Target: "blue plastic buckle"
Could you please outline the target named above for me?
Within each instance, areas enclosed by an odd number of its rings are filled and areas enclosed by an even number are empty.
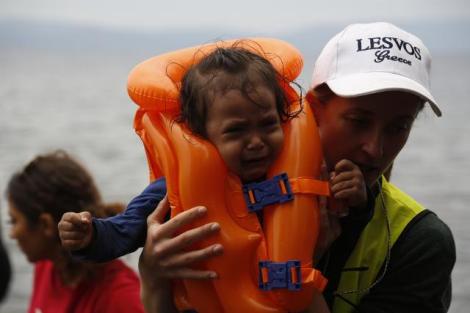
[[[243,185],[244,198],[250,212],[255,212],[260,210],[265,206],[277,203],[282,203],[293,199],[291,188],[287,174],[283,173],[272,178],[258,183],[251,183]]]
[[[300,290],[301,286],[300,260],[289,260],[291,261],[283,262],[261,261],[259,263],[259,288],[266,291],[277,288],[286,288],[291,291],[295,291]]]

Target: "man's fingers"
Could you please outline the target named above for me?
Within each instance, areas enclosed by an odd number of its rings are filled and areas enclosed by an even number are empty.
[[[187,279],[206,280],[218,278],[216,272],[212,271],[206,271],[196,270],[189,268],[176,268],[178,269],[171,270],[167,272],[164,276],[168,279]]]
[[[169,237],[165,240],[160,240],[160,243],[154,249],[154,253],[156,258],[162,258],[172,254],[178,253],[186,248],[193,243],[203,239],[219,231],[221,227],[216,223],[209,223],[189,230],[173,238]],[[165,237],[165,235],[161,232],[158,234],[154,234],[153,237],[159,239],[159,237]],[[161,224],[160,228],[163,226]]]
[[[164,220],[171,209],[166,195],[147,219],[147,240],[139,262],[139,267],[141,271],[145,271],[152,270],[154,276],[160,279],[212,279],[217,277],[216,273],[212,271],[206,271],[196,270],[189,268],[190,265],[223,253],[223,247],[219,244],[212,245],[201,249],[187,251],[187,248],[193,244],[219,231],[221,227],[216,223],[208,223],[204,225],[181,232],[184,227],[189,225],[199,218],[205,215],[208,210],[204,207],[194,207],[180,213],[169,220]]]
[[[199,218],[205,215],[207,210],[205,207],[194,207],[190,209],[182,212],[171,219],[160,225],[159,229],[159,233],[165,237],[172,237],[176,233],[181,230],[181,228],[192,223]]]
[[[160,224],[164,223],[166,215],[167,215],[170,210],[170,206],[167,195],[165,195],[165,196],[158,204],[154,211],[148,216],[147,221],[149,227],[152,223],[156,223]]]
[[[189,230],[165,242],[168,245],[166,249],[167,253],[171,253],[179,251],[185,249],[192,244],[208,237],[220,231],[220,227],[218,223],[209,223]]]
[[[186,267],[198,262],[208,259],[215,256],[223,254],[223,246],[219,244],[217,244],[198,250],[194,250],[179,254],[173,256],[167,260],[161,262],[167,267]]]
[[[196,228],[191,229],[179,235],[172,240],[179,249],[183,249],[186,248],[195,242],[199,241],[203,239],[220,230],[220,225],[217,223],[209,223],[211,224],[206,224]]]

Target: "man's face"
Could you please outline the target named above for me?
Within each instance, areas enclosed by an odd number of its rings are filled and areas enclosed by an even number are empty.
[[[413,123],[421,106],[419,98],[406,92],[386,92],[354,98],[345,98],[334,96],[325,103],[315,102],[314,108],[326,161],[329,171],[333,171],[336,164],[343,159],[348,159],[360,167],[367,185],[372,187],[380,176],[393,161],[406,143]]]

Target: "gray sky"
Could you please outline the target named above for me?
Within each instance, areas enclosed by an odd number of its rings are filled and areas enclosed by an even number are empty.
[[[378,20],[387,20],[393,22],[424,20],[450,21],[455,20],[470,20],[470,5],[468,0],[330,0],[323,1],[307,0],[234,0],[230,1],[216,0],[169,0],[165,1],[157,0],[0,0],[0,18],[15,18],[52,21],[61,21],[110,27],[148,29],[214,27],[212,26],[241,30],[277,31],[297,29],[319,23],[339,23]]]

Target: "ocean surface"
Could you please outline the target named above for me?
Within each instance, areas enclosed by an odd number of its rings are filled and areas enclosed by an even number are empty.
[[[132,122],[136,107],[129,99],[126,92],[126,79],[130,68],[152,54],[100,52],[76,49],[70,52],[42,47],[35,49],[21,49],[17,47],[0,49],[0,155],[1,225],[3,237],[15,271],[8,298],[0,306],[0,313],[20,313],[26,310],[32,282],[32,268],[14,242],[8,238],[9,228],[4,190],[10,175],[37,154],[60,148],[67,150],[84,163],[94,176],[105,200],[127,202],[147,185],[148,176],[143,146],[133,131]],[[470,218],[470,186],[470,104],[470,61],[469,54],[449,54],[434,55],[433,81],[432,90],[442,107],[443,118],[436,118],[428,107],[423,111],[416,122],[408,143],[395,164],[392,181],[440,216],[452,228],[457,247],[457,262],[453,275],[453,300],[450,313],[467,312],[470,304],[470,234],[468,230]],[[305,86],[309,79],[312,62],[306,62],[305,72],[299,81]],[[124,257],[135,269],[137,254]]]

